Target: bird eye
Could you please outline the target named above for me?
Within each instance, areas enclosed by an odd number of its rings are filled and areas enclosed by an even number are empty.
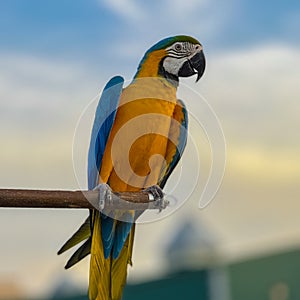
[[[175,50],[179,51],[182,50],[182,45],[180,44],[175,44]]]
[[[196,45],[195,48],[195,50],[201,50],[201,46],[200,45]]]

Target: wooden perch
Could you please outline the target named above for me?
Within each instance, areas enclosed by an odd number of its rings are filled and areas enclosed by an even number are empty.
[[[37,190],[15,189],[0,189],[0,207],[19,208],[82,208],[80,209],[88,208],[99,209],[99,193],[97,190],[89,191],[73,191],[51,190]],[[113,193],[111,200],[105,202],[105,209],[141,210],[150,209],[159,209],[162,204],[149,199],[149,194],[146,192],[124,192],[120,193]],[[168,203],[163,199],[165,207]]]

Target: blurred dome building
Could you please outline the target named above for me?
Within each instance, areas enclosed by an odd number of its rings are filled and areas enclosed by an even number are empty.
[[[165,256],[169,264],[169,268],[171,272],[182,270],[192,270],[209,268],[219,263],[218,244],[216,235],[203,224],[198,222],[196,224],[191,220],[187,220],[181,224],[179,228],[166,246]]]

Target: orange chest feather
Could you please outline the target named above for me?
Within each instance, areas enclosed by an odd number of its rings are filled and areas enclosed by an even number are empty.
[[[108,182],[114,190],[124,191],[127,190],[137,190],[157,183],[159,177],[162,169],[164,168],[168,139],[172,118],[176,104],[176,89],[170,86],[166,86],[162,80],[157,78],[144,78],[136,81],[123,90],[120,101],[115,120],[105,151],[100,172],[101,182]]]

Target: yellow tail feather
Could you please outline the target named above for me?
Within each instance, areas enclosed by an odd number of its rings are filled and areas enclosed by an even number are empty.
[[[131,263],[132,252],[134,236],[134,225],[126,241],[118,258],[113,260],[111,257],[104,259],[103,247],[101,237],[101,225],[99,212],[95,212],[93,220],[94,222],[93,229],[91,253],[89,287],[89,300],[121,300],[123,288],[126,282],[127,272],[127,265]]]

